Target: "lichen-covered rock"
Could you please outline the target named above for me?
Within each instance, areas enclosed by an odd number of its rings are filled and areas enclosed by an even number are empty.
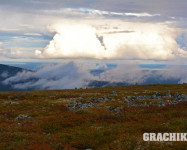
[[[93,98],[90,98],[91,101],[96,102],[101,102],[105,99],[101,98],[91,97]]]
[[[21,103],[15,102],[11,102],[8,104],[13,105],[19,105]]]
[[[111,106],[107,106],[105,107],[111,111],[116,112],[114,113],[119,113],[121,111],[126,107],[122,106],[116,107]]]
[[[181,98],[185,101],[187,100],[187,94],[181,94]]]
[[[73,102],[71,102],[68,106],[69,109],[71,110],[84,109],[92,107],[96,106],[93,104],[95,103],[89,102],[91,103],[80,103],[79,101],[79,103],[75,101]]]
[[[31,118],[31,116],[23,114],[20,114],[19,116],[14,119],[17,120],[21,120],[29,118]]]
[[[169,91],[168,89],[165,96],[168,98],[171,98],[172,97],[170,89]]]
[[[160,101],[158,105],[159,106],[165,106],[165,103],[162,101]]]
[[[149,107],[151,105],[147,104],[132,104],[128,107]]]
[[[111,94],[115,96],[117,96],[117,93],[114,91],[113,90]]]
[[[103,96],[102,98],[105,100],[111,100],[112,98],[108,96]]]
[[[159,92],[155,92],[155,94],[151,95],[146,95],[130,96],[126,96],[125,99],[127,103],[127,101],[130,102],[137,100],[144,100],[148,99],[153,100],[160,100],[165,98],[172,99],[173,97],[174,101],[180,102],[183,101],[187,101],[187,94],[180,94],[177,92],[173,95],[172,96],[170,90],[168,90],[165,95],[161,95]]]
[[[179,94],[177,91],[174,95],[174,98],[178,98]]]

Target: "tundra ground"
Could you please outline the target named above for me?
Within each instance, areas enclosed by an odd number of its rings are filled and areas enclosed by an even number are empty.
[[[173,96],[177,92],[180,94],[187,94],[187,84],[182,84],[180,85],[141,85],[118,87],[109,87],[90,89],[58,90],[46,91],[0,92],[0,149],[3,150],[63,150],[61,149],[70,150],[83,150],[87,149],[100,150],[147,150],[151,149],[160,150],[166,149],[169,150],[185,150],[187,146],[187,142],[144,142],[142,137],[144,132],[152,133],[187,133],[187,101],[180,101],[173,103],[175,100]],[[171,97],[163,97],[156,99],[149,98],[149,96],[160,93],[160,95],[165,95],[167,90],[170,90]],[[140,96],[147,95],[147,99],[129,101],[127,97]]]

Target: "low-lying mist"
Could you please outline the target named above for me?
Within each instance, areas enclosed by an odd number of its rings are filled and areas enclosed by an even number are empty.
[[[73,61],[75,62],[69,62],[61,64],[50,64],[43,66],[40,70],[33,72],[24,70],[23,72],[19,72],[14,76],[6,78],[3,82],[3,84],[12,86],[12,88],[17,89],[24,90],[28,90],[59,89],[67,89],[80,88],[95,87],[116,85],[120,85],[143,84],[160,84],[165,83],[163,84],[186,83],[187,81],[187,69],[183,66],[167,66],[162,69],[146,69],[140,68],[139,64],[121,64],[111,68],[104,64],[102,65],[80,63]]]

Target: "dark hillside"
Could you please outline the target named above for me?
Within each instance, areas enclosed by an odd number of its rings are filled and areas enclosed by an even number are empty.
[[[14,90],[11,85],[5,85],[1,82],[3,81],[7,78],[14,76],[19,72],[21,72],[25,70],[25,71],[29,71],[31,70],[22,69],[24,68],[15,67],[7,65],[0,64],[0,91],[10,91]]]

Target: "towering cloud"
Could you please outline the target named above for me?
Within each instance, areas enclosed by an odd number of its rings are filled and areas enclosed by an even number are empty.
[[[62,23],[56,24],[50,27],[50,31],[56,33],[53,38],[49,43],[44,49],[43,51],[36,50],[35,53],[38,56],[46,58],[74,58],[81,57],[103,59],[148,59],[165,60],[172,59],[179,56],[182,57],[187,57],[187,52],[180,48],[176,40],[179,34],[179,30],[172,28],[168,27],[167,25],[155,23],[156,24],[151,23],[129,22],[124,22],[116,19],[110,20],[105,20],[103,24],[101,20],[97,20],[95,24],[93,20],[89,21],[77,21],[76,23],[71,21],[65,21]]]
[[[58,58],[67,57],[73,57],[71,58],[78,57],[87,57],[100,58],[104,56],[104,48],[101,44],[96,35],[96,29],[90,26],[82,24],[73,24],[71,25],[57,25],[53,27],[53,29],[56,33],[52,41],[50,41],[49,45],[44,49],[43,56],[46,57]]]

